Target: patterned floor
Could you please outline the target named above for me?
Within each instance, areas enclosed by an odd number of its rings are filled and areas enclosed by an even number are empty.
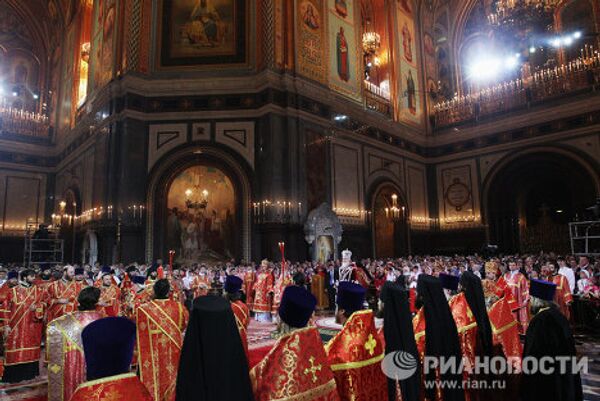
[[[578,353],[582,356],[586,354],[590,359],[589,369],[588,374],[582,376],[584,395],[584,401],[600,401],[600,337],[595,337],[579,335],[576,337]],[[47,381],[45,374],[45,369],[41,367],[42,376],[34,381],[12,385],[0,385],[0,401],[46,401]],[[265,354],[268,350],[276,341],[271,337],[271,333],[275,330],[275,324],[271,323],[263,323],[252,320],[248,332],[248,336],[249,350]],[[324,329],[336,329],[339,327],[328,317],[320,317],[316,321],[317,326]]]

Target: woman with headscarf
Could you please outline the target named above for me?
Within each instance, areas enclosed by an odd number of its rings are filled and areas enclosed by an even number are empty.
[[[225,298],[214,296],[206,296],[195,299],[182,349],[176,385],[176,401],[252,401],[253,397],[249,374],[247,359],[233,313],[230,304]]]
[[[421,362],[426,358],[437,358],[446,361],[454,360],[458,366],[462,358],[461,349],[457,329],[439,279],[430,275],[422,274],[418,276],[417,289],[417,300],[421,307],[413,319],[413,328]],[[428,383],[425,387],[425,399],[432,401],[465,401],[464,392],[462,388],[462,376],[461,372],[445,371],[430,368],[429,371],[424,370],[424,380]]]

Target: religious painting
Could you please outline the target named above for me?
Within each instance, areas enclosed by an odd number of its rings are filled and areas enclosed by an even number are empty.
[[[73,92],[74,70],[75,38],[76,24],[72,24],[67,32],[64,49],[62,64],[62,73],[60,89],[59,114],[59,118],[58,125],[59,131],[70,128],[72,120],[72,104]]]
[[[296,16],[297,14],[296,26],[297,69],[299,73],[307,78],[323,83],[326,83],[326,63],[324,54],[325,32],[323,13],[323,0],[296,0]]]
[[[247,14],[247,0],[161,0],[161,33],[160,50],[162,66],[185,66],[203,64],[218,64],[245,63],[247,50],[246,18]]]
[[[236,226],[235,207],[236,198],[233,184],[227,175],[220,169],[208,166],[195,166],[185,170],[175,177],[168,190],[167,203],[166,243],[169,250],[175,250],[177,263],[188,264],[198,262],[212,263],[231,259],[236,255],[234,250]]]
[[[401,121],[420,124],[422,111],[421,100],[420,79],[417,68],[418,62],[416,27],[411,0],[402,0],[398,2],[397,12],[398,16],[398,27],[400,34],[399,48],[400,54],[400,81],[399,118]]]
[[[326,171],[327,151],[327,142],[325,136],[320,132],[313,130],[306,130],[306,182],[307,210],[311,210],[315,209],[327,200],[327,175]]]
[[[356,28],[353,2],[348,1],[328,0],[329,64],[329,84],[332,89],[344,95],[355,99],[360,100],[361,89],[360,68],[361,63],[359,58],[358,43],[356,37]]]
[[[333,259],[335,250],[334,249],[333,237],[329,235],[319,235],[316,241],[317,253],[317,261],[320,263],[327,263]]]
[[[96,88],[101,87],[108,83],[113,77],[114,66],[115,62],[114,50],[115,46],[115,34],[117,15],[117,9],[116,0],[100,0],[95,2],[92,17],[92,40],[89,67],[90,71],[89,78],[91,81],[91,87]]]

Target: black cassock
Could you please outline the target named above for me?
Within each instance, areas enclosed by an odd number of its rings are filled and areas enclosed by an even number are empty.
[[[575,342],[567,319],[556,308],[552,307],[538,313],[531,321],[527,330],[523,358],[532,357],[536,358],[549,357],[554,358],[558,356],[576,357]],[[554,363],[554,374],[530,373],[523,371],[522,382],[522,401],[579,401],[583,399],[581,379],[579,373],[570,373],[573,365],[567,364],[568,373],[560,374],[560,363]]]

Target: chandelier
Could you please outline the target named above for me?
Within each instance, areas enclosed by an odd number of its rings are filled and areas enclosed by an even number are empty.
[[[546,32],[552,30],[554,11],[560,0],[496,0],[491,6],[491,10],[487,17],[489,23],[494,29],[512,36],[518,36],[525,38],[531,36],[533,32]]]
[[[400,207],[398,207],[398,196],[395,194],[391,195],[392,203],[391,207],[386,207],[384,210],[387,218],[395,221],[399,220],[404,217],[405,208],[404,206]]]
[[[198,185],[194,185],[194,189],[188,188],[185,192],[186,200],[185,204],[188,209],[199,210],[206,210],[208,203],[208,198],[209,192],[205,189],[199,191]]]
[[[381,44],[381,38],[379,34],[371,31],[372,32],[367,32],[363,33],[362,38],[362,44],[364,52],[371,54],[375,54],[379,48]]]

